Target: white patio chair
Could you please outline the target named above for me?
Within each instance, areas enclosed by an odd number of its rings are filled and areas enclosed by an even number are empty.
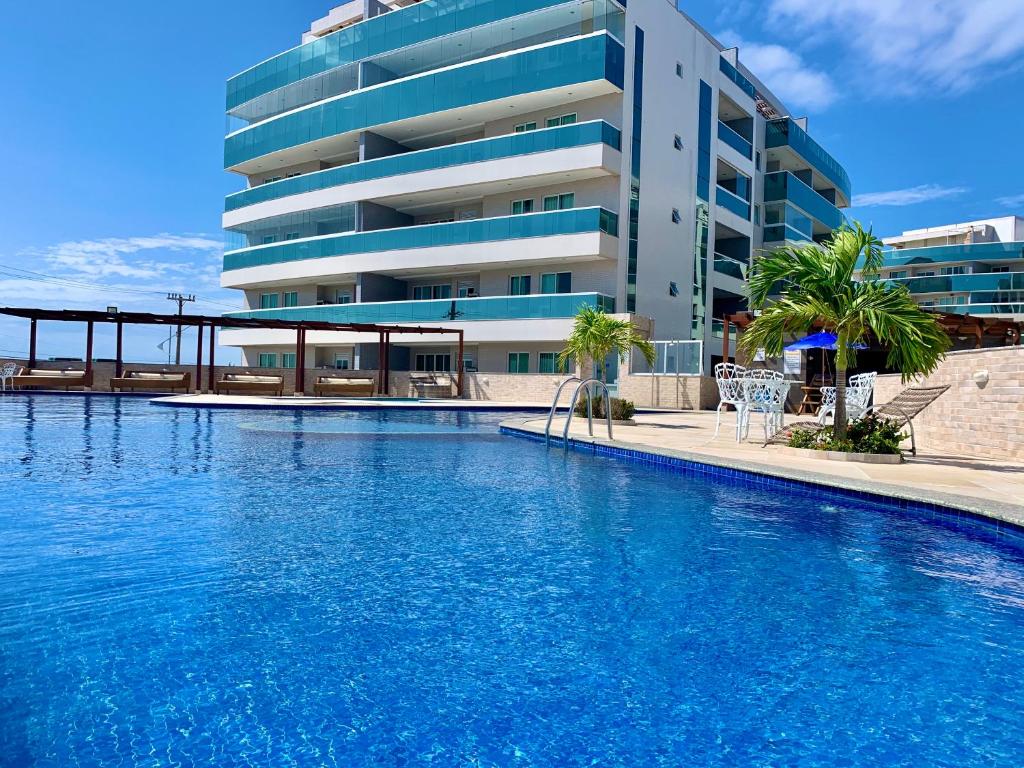
[[[0,370],[0,391],[6,391],[8,381],[14,378],[21,367],[13,363],[5,363]],[[14,386],[12,381],[11,384],[13,390]]]
[[[745,408],[744,406],[741,434],[736,442],[747,437],[749,432],[750,413],[761,413],[764,417],[765,442],[784,427],[784,411],[791,384],[781,377],[748,377],[744,379]]]
[[[863,416],[869,408],[877,375],[876,371],[857,375],[850,377],[846,390],[847,419],[854,420]],[[818,417],[818,423],[824,425],[828,416],[834,416],[836,404],[837,392],[836,387],[821,387],[822,401]]]
[[[780,371],[768,369],[748,369],[744,375],[747,378],[757,380],[784,380],[784,374]]]
[[[719,390],[720,400],[717,410],[716,428],[713,438],[717,438],[720,429],[722,410],[727,406],[732,405],[737,411],[736,431],[737,441],[739,440],[740,428],[742,421],[742,411],[745,404],[743,388],[743,378],[746,371],[745,367],[730,363],[719,363],[714,368],[716,381]]]

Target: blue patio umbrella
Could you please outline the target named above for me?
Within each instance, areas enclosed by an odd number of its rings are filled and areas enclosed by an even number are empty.
[[[835,334],[825,331],[811,335],[785,346],[785,350],[790,351],[817,349],[831,350],[833,351],[837,349],[837,338]],[[851,349],[867,349],[868,345],[861,343],[850,345]]]

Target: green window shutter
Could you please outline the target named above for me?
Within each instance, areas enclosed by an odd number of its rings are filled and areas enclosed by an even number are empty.
[[[549,294],[556,293],[558,284],[557,275],[554,273],[550,273],[546,274],[542,274],[541,277],[540,292],[543,294]]]

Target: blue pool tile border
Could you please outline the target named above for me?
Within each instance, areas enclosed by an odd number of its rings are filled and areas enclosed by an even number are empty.
[[[814,481],[781,476],[749,469],[726,466],[648,451],[570,438],[568,447],[575,451],[621,460],[679,474],[702,475],[741,486],[796,491],[820,495],[824,494],[836,500],[866,502],[932,519],[959,529],[965,528],[1009,538],[1024,548],[1024,525],[976,511],[938,502],[890,496],[883,493],[843,487]],[[503,424],[498,429],[503,434],[541,443],[547,442],[544,435],[533,431]],[[551,446],[563,447],[562,436],[552,435]]]

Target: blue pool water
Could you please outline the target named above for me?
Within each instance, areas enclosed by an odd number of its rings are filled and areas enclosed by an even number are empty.
[[[0,396],[0,766],[700,766],[1020,766],[1024,760],[1024,553],[1018,540],[811,493],[787,494],[665,472],[495,434],[506,414],[201,411],[155,407],[141,399]]]

